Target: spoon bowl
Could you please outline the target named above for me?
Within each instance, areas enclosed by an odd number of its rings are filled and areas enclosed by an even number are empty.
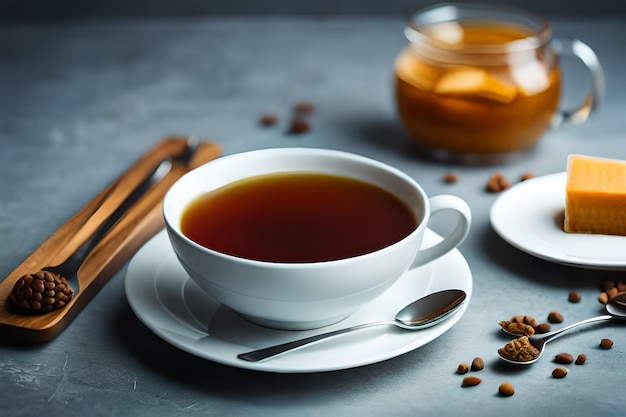
[[[538,361],[541,357],[545,349],[545,345],[549,342],[559,337],[568,331],[572,329],[583,325],[615,319],[620,320],[626,320],[626,292],[618,294],[609,300],[605,308],[607,314],[594,317],[577,322],[560,329],[540,335],[527,336],[523,335],[515,334],[503,328],[506,333],[520,337],[497,351],[502,360],[508,363],[516,365],[529,365]],[[507,346],[514,347],[515,355],[519,355],[519,357],[513,357],[508,351]]]
[[[389,320],[362,324],[329,332],[319,334],[309,337],[240,354],[237,358],[251,362],[258,362],[272,358],[301,347],[343,334],[361,329],[383,325],[394,325],[405,330],[418,330],[427,328],[435,325],[446,319],[458,311],[466,299],[466,294],[463,290],[455,289],[450,289],[433,293],[416,300],[407,305],[398,312],[393,320]]]

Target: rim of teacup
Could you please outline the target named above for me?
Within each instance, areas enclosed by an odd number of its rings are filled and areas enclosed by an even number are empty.
[[[199,251],[226,259],[236,261],[243,264],[276,268],[277,267],[287,268],[320,267],[340,263],[357,262],[365,257],[375,256],[393,250],[396,246],[404,244],[427,227],[427,220],[430,216],[430,207],[428,203],[428,196],[421,186],[410,176],[397,168],[377,160],[356,153],[324,148],[285,147],[283,148],[269,148],[242,152],[222,156],[206,163],[188,172],[178,179],[168,190],[163,198],[162,213],[167,229],[188,245]],[[342,158],[372,166],[400,178],[405,183],[410,185],[413,190],[417,192],[422,203],[419,210],[407,204],[419,218],[418,223],[414,230],[402,239],[392,244],[374,251],[355,256],[333,260],[310,262],[276,262],[251,259],[224,253],[204,246],[190,239],[181,231],[180,224],[181,211],[178,215],[172,212],[170,201],[177,192],[177,188],[181,187],[194,176],[202,175],[202,171],[211,169],[222,164],[229,163],[230,160],[244,158],[267,153],[273,153],[277,155],[324,156]],[[186,206],[193,200],[207,191],[200,191],[188,197],[182,206]],[[259,172],[258,175],[274,172],[282,172],[278,171]],[[227,180],[224,185],[233,182]],[[350,174],[337,174],[348,176]],[[296,170],[284,170],[287,172]]]

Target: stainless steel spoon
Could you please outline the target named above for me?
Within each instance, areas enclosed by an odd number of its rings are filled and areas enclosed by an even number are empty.
[[[521,337],[527,337],[530,344],[538,350],[538,354],[531,360],[515,360],[504,355],[499,351],[499,355],[502,360],[508,363],[518,365],[529,365],[538,361],[542,355],[545,349],[545,345],[549,342],[557,338],[566,332],[574,328],[591,323],[606,321],[613,319],[626,320],[626,293],[620,293],[609,300],[605,308],[608,314],[602,315],[577,322],[557,330],[545,334]],[[503,329],[506,333],[518,336],[521,336],[507,331]]]
[[[430,294],[411,303],[397,313],[394,320],[366,323],[325,333],[320,334],[286,343],[244,353],[237,355],[240,359],[251,362],[263,361],[316,342],[357,330],[382,325],[394,325],[403,329],[412,330],[418,330],[430,327],[453,315],[462,305],[466,298],[466,294],[463,290],[449,289]]]

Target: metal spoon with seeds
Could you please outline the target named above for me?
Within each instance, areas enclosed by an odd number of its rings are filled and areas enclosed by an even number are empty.
[[[514,358],[519,352],[515,352],[511,355],[511,351],[507,349],[507,345],[513,347],[512,343],[517,341],[512,341],[503,348],[499,349],[498,353],[501,359],[508,363],[516,365],[529,365],[538,361],[543,354],[546,344],[574,328],[587,324],[606,321],[614,319],[621,320],[626,320],[626,292],[618,294],[609,300],[605,308],[607,314],[594,317],[574,323],[563,328],[547,333],[541,335],[525,336],[513,333],[503,328],[502,330],[509,334],[516,336],[522,336],[516,340],[521,342],[521,344],[525,344],[525,348],[528,352],[532,351],[532,354],[527,355],[532,359],[528,359],[521,351],[520,358]],[[527,338],[529,345],[524,341],[523,338]]]

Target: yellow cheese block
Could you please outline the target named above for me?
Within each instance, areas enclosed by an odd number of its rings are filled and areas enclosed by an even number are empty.
[[[566,203],[564,227],[565,232],[617,235],[626,235],[626,161],[600,158],[578,155],[569,155],[567,165]]]

